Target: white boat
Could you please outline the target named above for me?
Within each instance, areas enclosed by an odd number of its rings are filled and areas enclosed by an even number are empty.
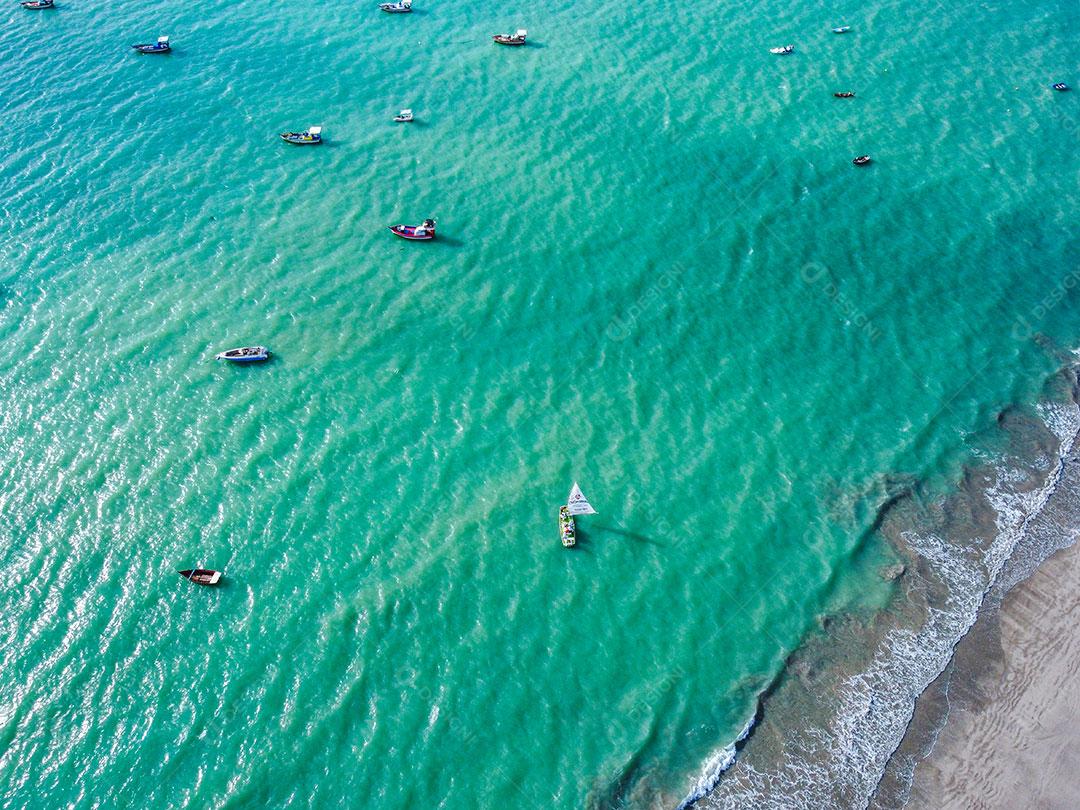
[[[576,528],[574,516],[588,514],[596,514],[596,511],[587,500],[581,491],[577,483],[575,481],[568,497],[567,504],[560,507],[559,514],[560,532],[562,545],[569,548],[574,546],[576,542]]]
[[[831,29],[833,33],[837,34],[841,34],[846,33],[851,31],[851,27],[846,25],[835,27]]]
[[[399,2],[389,3],[382,3],[378,6],[383,11],[389,13],[411,13],[412,0],[399,0]]]
[[[794,45],[785,45],[785,46],[768,49],[770,53],[775,54],[785,55],[793,53],[794,49]]]
[[[393,118],[394,122],[411,122],[414,120],[413,111],[410,109],[403,109]]]
[[[250,346],[248,347],[242,347],[228,350],[215,355],[215,360],[227,360],[236,363],[247,363],[264,361],[268,359],[270,352],[265,346]]]

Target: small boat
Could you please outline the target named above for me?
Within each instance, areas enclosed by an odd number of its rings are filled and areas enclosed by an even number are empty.
[[[862,155],[853,159],[853,164],[857,166],[868,165],[871,161],[870,155]]]
[[[569,494],[566,505],[560,506],[559,513],[560,534],[562,545],[567,548],[575,546],[576,541],[576,527],[574,519],[574,515],[596,514],[596,510],[591,506],[581,491],[577,483],[575,481]]]
[[[316,145],[322,143],[321,126],[313,126],[302,132],[287,132],[280,135],[281,138],[288,143],[299,145]]]
[[[403,109],[393,119],[394,122],[402,123],[405,122],[414,122],[414,116],[411,109]]]
[[[221,572],[208,569],[190,569],[177,571],[179,574],[193,583],[205,586],[213,586],[219,584],[222,576]]]
[[[389,13],[411,13],[412,0],[399,0],[399,2],[389,3],[381,3],[378,7],[383,11]]]
[[[840,92],[834,92],[834,96],[838,98],[851,98],[855,97],[855,93],[851,91],[844,91]]]
[[[156,43],[148,44],[136,44],[131,46],[139,53],[144,54],[154,54],[167,53],[171,51],[171,47],[168,36],[160,36]]]
[[[1056,83],[1052,85],[1053,89],[1060,92],[1068,91],[1070,89],[1068,85],[1063,82],[1059,82],[1061,83]]]
[[[434,239],[436,223],[434,219],[425,219],[421,225],[406,225],[400,224],[387,227],[396,235],[404,239],[416,241],[429,240]]]
[[[844,25],[846,26],[841,26],[835,27],[831,29],[834,34],[841,34],[845,33],[850,32],[851,28],[852,27]]]
[[[55,8],[55,4],[54,0],[25,0],[19,4],[24,8],[32,10],[42,10]]]
[[[215,355],[215,360],[226,360],[237,363],[247,363],[264,361],[268,359],[270,355],[269,350],[263,346],[250,346],[231,349]]]
[[[497,44],[512,46],[522,46],[526,45],[527,29],[518,29],[515,34],[499,34],[493,35],[493,41]]]
[[[769,49],[769,52],[773,54],[785,55],[790,54],[794,52],[794,45],[785,45],[787,46],[778,47]]]

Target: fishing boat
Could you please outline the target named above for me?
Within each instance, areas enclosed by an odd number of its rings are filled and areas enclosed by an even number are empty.
[[[249,346],[236,348],[224,351],[215,355],[215,360],[227,360],[236,363],[248,363],[265,361],[269,358],[270,352],[265,346]]]
[[[559,513],[560,534],[562,545],[567,548],[572,547],[576,544],[576,528],[574,516],[588,514],[596,514],[596,510],[591,506],[581,491],[577,483],[575,481],[569,494],[566,505],[560,506]]]
[[[206,586],[213,586],[219,584],[222,576],[221,572],[208,569],[190,569],[188,570],[181,570],[177,572],[186,579],[196,584]]]
[[[406,240],[419,241],[430,240],[435,238],[435,230],[436,224],[434,219],[425,219],[421,225],[406,225],[400,224],[387,227],[396,235]]]
[[[871,161],[870,155],[862,155],[853,159],[853,164],[857,166],[861,166],[869,164]]]
[[[835,27],[831,29],[834,34],[841,34],[849,32],[852,27],[844,25],[846,26],[841,26]]]
[[[794,49],[794,45],[787,45],[785,46],[777,47],[769,49],[769,52],[773,54],[785,55],[793,53]]]
[[[402,123],[414,121],[414,116],[411,109],[402,109],[393,119],[394,122]]]
[[[378,7],[383,11],[389,13],[411,13],[412,0],[399,0],[399,2],[389,3],[381,3]]]
[[[842,91],[838,92],[834,92],[834,96],[838,98],[851,98],[855,97],[855,93],[851,91]]]
[[[32,10],[42,10],[55,8],[55,4],[54,0],[25,0],[19,4],[24,8]]]
[[[493,41],[497,44],[512,46],[522,46],[526,45],[527,29],[518,29],[515,34],[497,34],[493,35]]]
[[[131,46],[140,54],[158,54],[167,53],[171,51],[169,36],[160,36],[156,43],[144,44],[137,44]]]
[[[1064,82],[1060,82],[1052,85],[1053,89],[1060,92],[1068,91],[1070,89],[1068,85]]]
[[[288,143],[299,145],[317,145],[322,143],[321,127],[317,126],[313,126],[302,132],[287,132],[280,135],[281,138]]]

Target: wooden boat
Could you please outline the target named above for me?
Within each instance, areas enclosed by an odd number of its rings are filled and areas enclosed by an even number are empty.
[[[403,109],[393,119],[394,122],[402,123],[414,121],[413,113],[411,109]]]
[[[870,163],[871,159],[869,155],[864,155],[854,158],[852,161],[854,165],[859,166],[866,165]]]
[[[181,570],[177,572],[186,579],[196,584],[206,586],[213,586],[219,584],[222,576],[221,572],[208,569],[190,569],[188,570]]]
[[[838,98],[851,98],[855,97],[855,93],[850,91],[844,91],[840,92],[834,92],[834,96]]]
[[[793,53],[794,49],[794,45],[787,45],[783,46],[769,49],[769,52],[773,54],[783,55],[787,55]]]
[[[55,8],[55,4],[54,0],[25,0],[19,4],[24,8],[32,10],[42,10]]]
[[[389,13],[411,13],[412,0],[399,0],[399,2],[389,3],[381,3],[378,7],[383,11]]]
[[[575,546],[576,541],[576,525],[574,519],[574,515],[597,514],[582,493],[577,483],[575,481],[569,494],[566,505],[560,506],[559,513],[560,534],[562,545],[567,548]]]
[[[406,240],[419,241],[430,240],[435,238],[435,220],[431,219],[425,219],[422,224],[417,226],[400,224],[387,227],[396,235]]]
[[[1061,83],[1056,83],[1052,85],[1053,89],[1060,92],[1068,91],[1070,89],[1068,85],[1063,82],[1059,82]]]
[[[527,29],[518,29],[515,34],[499,34],[493,35],[493,41],[497,44],[512,46],[522,46],[526,45]]]
[[[296,145],[317,145],[322,143],[321,127],[317,126],[313,126],[302,132],[287,132],[280,135],[283,141]]]
[[[265,361],[269,358],[270,354],[269,350],[265,347],[261,346],[250,346],[231,349],[215,355],[215,360],[227,360],[236,363],[248,363]]]
[[[576,541],[576,529],[573,517],[569,514],[568,507],[564,505],[559,507],[559,515],[560,533],[562,545],[567,548],[575,546]]]
[[[138,53],[145,54],[159,54],[171,52],[171,47],[168,36],[163,36],[158,38],[157,43],[147,44],[136,44],[132,46]]]
[[[838,26],[840,27],[835,27],[831,29],[834,34],[841,34],[849,32],[852,28],[849,26]]]

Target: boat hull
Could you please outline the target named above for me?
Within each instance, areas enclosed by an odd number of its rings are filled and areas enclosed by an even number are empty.
[[[397,236],[403,239],[411,241],[429,241],[435,238],[435,234],[433,230],[426,230],[423,234],[416,234],[417,226],[396,225],[394,226],[388,226],[389,230]]]
[[[568,507],[564,505],[560,507],[559,513],[560,536],[562,545],[568,548],[573,547],[576,543],[576,525],[573,517],[569,512]]]
[[[191,569],[177,571],[180,575],[192,583],[204,586],[215,586],[219,584],[221,580],[221,572],[208,569]]]
[[[321,136],[313,138],[303,138],[293,133],[283,133],[280,137],[285,142],[294,145],[318,145],[322,143],[322,139]]]
[[[501,35],[493,35],[493,41],[498,44],[510,47],[520,47],[526,45],[526,40],[513,37],[508,37]]]
[[[144,54],[163,54],[171,52],[171,46],[161,47],[150,45],[134,45],[133,48],[137,53]]]
[[[238,349],[228,350],[215,355],[215,360],[224,360],[235,363],[250,363],[261,362],[269,359],[270,354],[269,350],[264,347],[247,347],[244,349]]]

